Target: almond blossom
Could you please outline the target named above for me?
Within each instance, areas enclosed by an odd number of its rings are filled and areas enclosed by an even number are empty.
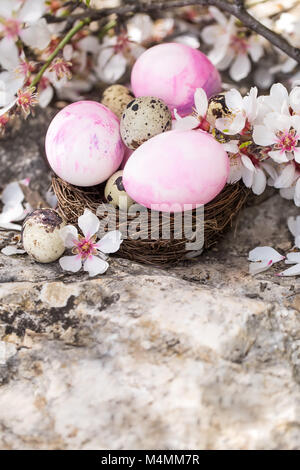
[[[268,170],[268,167],[264,168],[264,164],[254,160],[252,161],[250,157],[242,153],[239,148],[237,144],[238,141],[228,143],[223,145],[225,150],[229,152],[230,170],[228,178],[226,183],[232,184],[236,184],[241,178],[246,187],[251,188],[254,194],[259,195],[263,193],[266,187],[267,181],[266,174],[264,170]],[[235,150],[234,150],[233,146],[236,146]]]
[[[239,91],[235,89],[232,89],[225,93],[225,97],[226,105],[230,112],[230,114],[226,117],[217,119],[215,124],[216,128],[225,134],[230,135],[245,133],[250,130],[258,114],[257,88],[253,86],[245,97],[242,97]]]
[[[210,130],[210,125],[206,119],[206,117],[208,106],[208,101],[206,93],[202,88],[198,88],[194,95],[194,99],[195,107],[192,115],[183,117],[183,118],[179,115],[176,109],[174,111],[175,120],[173,122],[173,129],[180,130],[189,130],[199,128],[206,131]]]
[[[59,261],[61,268],[68,271],[77,272],[83,267],[84,271],[88,272],[90,276],[102,274],[109,268],[107,261],[102,257],[106,258],[104,254],[110,253],[114,253],[118,251],[122,242],[121,236],[121,232],[117,230],[109,232],[97,243],[97,233],[100,227],[100,221],[89,209],[85,209],[84,214],[78,218],[78,225],[84,236],[78,234],[76,227],[69,225],[62,228],[60,234],[64,242],[65,247],[72,250],[73,256],[64,256]]]
[[[24,1],[16,0],[1,0],[0,5],[0,33],[4,36],[0,43],[0,64],[4,69],[9,70],[13,68],[12,66],[19,54],[16,42],[19,38],[29,47],[40,49],[44,49],[50,43],[51,35],[47,25],[46,20],[42,17],[46,10],[46,5],[44,0],[28,0]]]
[[[265,40],[256,34],[250,33],[243,27],[237,26],[236,20],[232,17],[228,18],[216,8],[212,6],[208,9],[217,23],[204,28],[201,35],[204,42],[214,47],[208,56],[212,62],[220,70],[225,70],[230,66],[229,74],[233,80],[238,81],[246,77],[249,73],[251,69],[251,62],[249,56],[255,63],[263,56]]]
[[[277,112],[273,112],[266,115],[262,125],[260,124],[254,126],[253,137],[254,142],[258,145],[270,147],[268,154],[275,162],[280,163],[288,162],[293,159],[298,163],[300,162],[300,116],[295,115],[289,116]]]
[[[104,39],[99,52],[96,71],[99,78],[106,83],[114,83],[122,77],[126,71],[128,64],[132,63],[145,51],[144,47],[131,41],[126,32],[122,32],[120,35],[111,37],[107,36]]]

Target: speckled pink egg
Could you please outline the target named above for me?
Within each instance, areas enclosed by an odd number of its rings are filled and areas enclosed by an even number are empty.
[[[211,201],[223,188],[226,183],[229,171],[229,159],[221,144],[216,141],[213,137],[204,131],[198,130],[181,131],[173,130],[156,136],[143,144],[134,152],[126,163],[123,175],[123,183],[126,191],[133,200],[148,208],[168,212],[178,212],[198,207]],[[193,207],[184,207],[189,204]]]
[[[194,94],[196,89],[200,87],[204,89],[209,97],[221,90],[221,81],[218,71],[203,53],[186,45],[175,43],[165,43],[150,48],[141,55],[136,62],[133,68],[131,76],[131,83],[132,89],[136,97],[145,96],[155,96],[166,102],[172,112],[176,107],[180,115],[186,115],[190,113],[194,104]]]
[[[49,163],[53,171],[62,179],[74,185],[81,186],[92,186],[104,182],[118,169],[124,156],[125,148],[120,135],[119,119],[111,111],[102,104],[92,101],[80,101],[68,105],[55,116],[50,125],[46,137],[46,152]]]

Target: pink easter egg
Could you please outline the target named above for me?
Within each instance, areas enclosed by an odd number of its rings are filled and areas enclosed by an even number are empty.
[[[110,110],[100,103],[92,101],[80,101],[68,105],[56,115],[50,124],[46,137],[46,154],[52,170],[61,178],[71,184],[79,186],[92,186],[104,182],[118,169],[124,156],[125,148],[120,135],[119,119]]]
[[[205,55],[200,51],[183,44],[175,43],[164,43],[150,48],[141,55],[137,60],[133,68],[131,76],[131,84],[133,92],[136,97],[145,96],[155,96],[163,100],[169,107],[172,112],[176,107],[180,115],[184,116],[191,113],[194,103],[194,94],[197,88],[204,88],[209,99],[212,95],[221,91],[221,82],[219,74],[217,70]]]
[[[200,130],[191,130],[185,131],[173,130],[156,136],[144,143],[132,154],[125,167],[123,175],[123,184],[128,195],[136,202],[150,209],[168,212],[179,212],[198,207],[211,201],[225,186],[229,172],[229,159],[222,145],[215,140],[210,134]]]

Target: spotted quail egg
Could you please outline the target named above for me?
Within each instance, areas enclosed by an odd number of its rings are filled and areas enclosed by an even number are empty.
[[[216,119],[226,117],[230,115],[230,111],[226,104],[225,95],[225,93],[219,93],[209,99],[208,106],[207,115],[207,119],[211,126],[215,127],[215,123]]]
[[[101,103],[108,108],[121,120],[122,113],[126,107],[129,102],[131,102],[134,96],[130,90],[126,87],[122,85],[116,84],[108,87],[104,92],[102,98]]]
[[[106,184],[105,189],[105,197],[107,201],[115,207],[123,210],[127,210],[134,202],[126,192],[124,187],[122,177],[123,179],[123,169],[113,174],[109,179]]]
[[[172,123],[172,115],[167,105],[160,99],[153,97],[140,97],[133,100],[128,104],[123,113],[120,124],[120,129],[122,138],[127,147],[134,149],[138,148],[141,144],[156,135],[162,133],[171,129]]]
[[[65,224],[63,220],[55,210],[51,209],[38,209],[29,214],[23,223],[22,234],[22,239],[24,250],[36,261],[42,263],[50,263],[59,259],[65,250],[65,247],[62,239],[60,236],[60,230]]]

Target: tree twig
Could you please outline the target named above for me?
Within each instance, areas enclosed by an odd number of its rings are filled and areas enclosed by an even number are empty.
[[[32,87],[35,87],[39,82],[44,73],[58,54],[77,32],[90,22],[90,18],[85,18],[87,19],[83,19],[76,24],[66,35],[60,42],[56,48],[53,52],[48,58],[43,66],[33,80],[31,84]]]
[[[247,11],[244,4],[244,0],[234,0],[230,2],[226,0],[174,0],[169,2],[161,1],[150,3],[144,1],[131,3],[120,7],[95,10],[96,9],[88,9],[83,13],[73,15],[69,18],[74,22],[84,19],[88,16],[91,20],[98,20],[114,14],[119,15],[126,16],[141,12],[148,13],[193,5],[198,6],[214,6],[234,16],[242,22],[247,27],[265,38],[271,43],[299,63],[300,63],[300,49],[293,46],[284,38],[262,24]],[[46,19],[50,23],[65,21],[65,18],[58,17],[47,15]]]

